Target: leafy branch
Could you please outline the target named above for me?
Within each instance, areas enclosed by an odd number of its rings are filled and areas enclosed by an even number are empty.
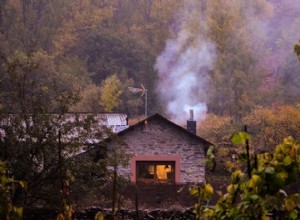
[[[23,208],[21,207],[14,206],[12,199],[14,194],[17,187],[18,186],[25,189],[26,191],[27,185],[24,181],[17,181],[12,178],[8,176],[8,168],[6,163],[2,161],[0,161],[0,218],[3,219],[17,220],[21,220],[23,216]]]
[[[227,187],[227,192],[221,196],[213,208],[198,209],[199,205],[207,198],[202,195],[202,199],[196,205],[196,212],[199,219],[269,219],[270,215],[274,219],[299,219],[299,213],[298,207],[300,203],[300,193],[288,194],[284,189],[297,180],[300,169],[300,145],[296,143],[292,137],[287,137],[278,145],[273,153],[263,153],[255,155],[249,162],[254,165],[250,167],[250,176],[248,175],[249,169],[248,165],[246,171],[239,169],[233,172],[231,176],[231,182]],[[251,136],[244,132],[240,132],[232,138],[233,143],[246,145]]]

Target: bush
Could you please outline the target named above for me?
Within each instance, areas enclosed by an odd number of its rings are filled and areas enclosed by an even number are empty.
[[[221,196],[213,208],[208,208],[201,206],[204,200],[209,199],[212,194],[212,189],[206,185],[196,194],[200,199],[196,206],[196,212],[198,219],[269,219],[269,215],[274,219],[298,219],[299,212],[297,207],[300,203],[300,195],[296,193],[288,195],[283,189],[287,186],[296,181],[300,170],[300,145],[296,143],[292,137],[284,138],[282,143],[276,146],[273,154],[269,153],[262,153],[253,156],[250,162],[250,158],[246,158],[250,165],[245,171],[240,169],[233,172],[231,176],[231,182],[227,187],[227,192]],[[247,143],[249,136],[241,132],[233,138],[236,144]]]

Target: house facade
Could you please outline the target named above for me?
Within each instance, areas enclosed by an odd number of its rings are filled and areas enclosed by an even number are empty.
[[[187,128],[192,127],[190,131],[170,121],[159,114],[155,114],[120,132],[118,135],[127,145],[123,146],[125,154],[131,155],[128,166],[123,167],[118,170],[120,174],[129,178],[132,182],[137,183],[153,184],[157,183],[168,184],[173,183],[177,184],[194,183],[200,183],[205,181],[205,153],[207,149],[211,144],[204,139],[196,135],[196,126],[195,121],[188,121]]]
[[[138,203],[143,208],[170,208],[170,206],[175,204],[181,207],[189,207],[195,205],[195,198],[190,195],[189,190],[190,184],[195,184],[205,182],[205,155],[208,148],[212,144],[204,139],[196,135],[196,123],[192,118],[188,120],[186,128],[180,126],[176,124],[159,114],[155,114],[137,123],[106,139],[100,144],[102,147],[91,148],[78,156],[80,157],[92,157],[95,162],[99,158],[114,158],[123,163],[118,163],[117,174],[130,180],[133,184],[126,184],[122,186],[119,192],[129,208],[136,208]],[[108,168],[111,172],[115,169],[112,164]],[[105,153],[99,151],[105,149]],[[102,157],[96,156],[101,154]]]

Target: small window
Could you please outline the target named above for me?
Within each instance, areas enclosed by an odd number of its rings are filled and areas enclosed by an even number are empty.
[[[136,162],[137,174],[137,182],[150,183],[175,183],[175,161],[138,161]]]

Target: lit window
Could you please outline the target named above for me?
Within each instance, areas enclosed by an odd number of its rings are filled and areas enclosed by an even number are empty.
[[[137,182],[152,183],[174,183],[175,181],[175,161],[137,161],[136,163],[137,175]]]

